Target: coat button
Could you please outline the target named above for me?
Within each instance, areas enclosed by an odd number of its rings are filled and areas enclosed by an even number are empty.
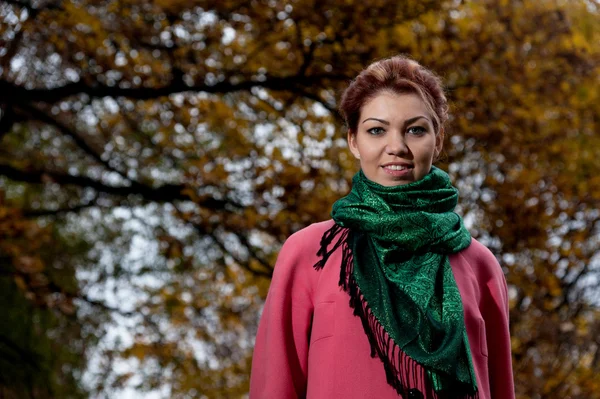
[[[407,398],[410,399],[423,399],[424,397],[422,393],[417,389],[415,388],[411,388],[407,393]]]

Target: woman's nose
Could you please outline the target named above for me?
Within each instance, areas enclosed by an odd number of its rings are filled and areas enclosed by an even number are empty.
[[[400,134],[392,134],[388,136],[388,141],[386,147],[386,152],[391,155],[395,155],[404,154],[408,153],[408,147],[404,135]]]

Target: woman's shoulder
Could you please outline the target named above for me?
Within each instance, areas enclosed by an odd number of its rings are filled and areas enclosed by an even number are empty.
[[[321,238],[326,231],[333,227],[334,223],[335,222],[331,219],[325,221],[314,223],[301,229],[289,236],[284,245],[288,245],[293,244],[295,248],[299,246],[304,248],[310,246],[316,247],[320,245]]]
[[[501,276],[504,277],[504,274],[500,265],[495,255],[491,252],[489,248],[473,237],[470,245],[459,253],[459,256],[469,264],[477,276],[485,278],[495,277],[497,278]]]
[[[508,310],[508,297],[507,286],[504,272],[498,261],[492,252],[483,244],[473,238],[469,247],[458,253],[454,260],[460,263],[452,265],[453,269],[461,272],[455,275],[458,281],[473,278],[472,282],[474,287],[479,287],[478,306],[488,310],[493,308],[499,309],[505,314]],[[488,316],[484,315],[484,319]]]
[[[315,271],[314,266],[319,260],[317,254],[323,234],[335,224],[332,220],[322,222],[314,223],[290,235],[283,245],[278,255],[274,270],[272,283],[282,281],[294,281],[294,285],[308,288],[314,285],[316,278],[320,275],[317,273],[310,273]],[[312,288],[308,291],[312,292]]]
[[[476,239],[471,237],[471,244],[461,252],[462,255],[470,258],[476,260],[480,261],[497,262],[496,258],[489,248]]]
[[[308,262],[313,264],[318,261],[317,254],[320,247],[321,239],[324,233],[334,225],[334,220],[329,220],[315,223],[301,229],[289,236],[283,245],[279,253],[278,259],[283,261],[290,262],[302,261],[302,263]]]

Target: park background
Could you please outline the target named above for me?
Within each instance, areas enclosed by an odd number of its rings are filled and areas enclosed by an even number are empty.
[[[287,236],[310,223],[327,219],[332,203],[347,192],[357,165],[346,148],[344,127],[336,110],[339,94],[353,76],[374,59],[405,53],[441,74],[452,106],[442,167],[449,171],[461,194],[459,210],[473,234],[494,252],[504,269],[509,286],[515,380],[518,398],[600,398],[600,299],[597,286],[600,270],[600,5],[597,0],[451,0],[447,1],[347,0],[185,0],[1,0],[0,15],[0,398],[240,398],[247,395],[253,341],[277,252]]]

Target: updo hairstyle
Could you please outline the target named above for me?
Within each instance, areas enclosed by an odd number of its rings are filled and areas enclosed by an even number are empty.
[[[339,110],[345,121],[350,134],[356,134],[361,110],[364,104],[382,92],[388,92],[396,94],[404,94],[413,93],[418,95],[426,105],[431,115],[435,133],[438,134],[448,118],[448,104],[445,96],[441,79],[435,74],[415,61],[403,55],[399,55],[374,62],[361,72],[350,84],[342,94]]]

